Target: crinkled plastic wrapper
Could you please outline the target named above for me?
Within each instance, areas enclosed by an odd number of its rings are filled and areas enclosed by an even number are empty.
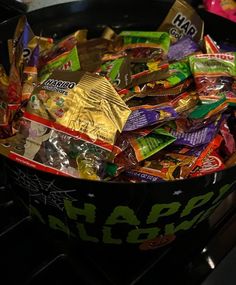
[[[109,163],[113,160],[114,156],[111,151],[87,141],[79,138],[78,136],[66,134],[65,130],[62,132],[37,122],[31,119],[23,118],[20,123],[19,133],[14,137],[6,140],[2,142],[8,150],[8,154],[5,149],[5,155],[20,162],[23,162],[36,168],[50,172],[55,174],[59,174],[82,178],[97,180],[104,179],[109,174]]]
[[[71,129],[87,134],[91,138],[95,140],[99,139],[113,145],[116,138],[117,131],[121,132],[131,111],[119,96],[115,90],[105,78],[87,73],[86,72],[77,85],[77,86],[70,90],[64,100],[63,106],[61,106],[62,111],[62,115],[58,115],[54,107],[58,108],[54,102],[52,97],[45,103],[46,110],[54,117],[56,122]]]
[[[236,97],[234,87],[234,82],[236,75],[236,58],[235,53],[218,53],[216,54],[209,54],[195,55],[190,57],[190,64],[192,72],[194,76],[196,87],[198,93],[202,99],[209,98],[216,98],[220,99],[220,95],[224,92],[229,103],[236,103]]]

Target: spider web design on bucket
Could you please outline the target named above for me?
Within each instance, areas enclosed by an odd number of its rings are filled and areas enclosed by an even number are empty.
[[[74,193],[78,190],[75,189],[67,190],[57,187],[58,186],[54,185],[55,179],[51,181],[44,180],[40,178],[35,174],[27,174],[19,168],[10,169],[12,175],[11,176],[14,180],[15,184],[20,186],[28,191],[30,195],[30,199],[33,199],[35,202],[42,203],[45,205],[49,205],[58,209],[63,212],[64,208],[64,199],[68,199],[74,201],[78,199],[73,198],[70,194]]]

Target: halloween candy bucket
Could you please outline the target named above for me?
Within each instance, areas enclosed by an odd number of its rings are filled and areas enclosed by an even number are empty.
[[[224,169],[216,168],[217,171],[212,171],[195,177],[173,180],[141,182],[142,178],[148,178],[146,173],[132,175],[136,183],[114,179],[113,181],[84,179],[60,175],[44,171],[45,169],[37,167],[17,154],[14,159],[2,158],[8,185],[19,195],[30,210],[31,214],[51,228],[83,243],[115,247],[128,246],[143,250],[169,243],[191,229],[196,227],[209,217],[220,204],[236,188],[235,166]],[[129,1],[118,1],[110,3],[109,1],[82,1],[58,5],[34,11],[26,15],[34,33],[44,37],[59,39],[73,32],[78,28],[87,29],[90,38],[99,36],[107,25],[117,32],[124,31],[154,31],[160,26],[172,5],[172,1],[146,1],[146,3]],[[201,17],[205,22],[205,34],[209,34],[217,41],[226,41],[230,43],[234,41],[235,24],[217,16],[203,11],[198,11]],[[201,34],[199,26],[189,20],[188,15],[179,12],[173,21],[175,26],[172,30],[172,36],[178,38],[178,31],[191,36]],[[0,33],[2,41],[12,38],[19,17],[0,23]],[[169,164],[166,169],[166,174],[174,176],[180,170],[176,168],[175,173]],[[219,160],[215,155],[215,161],[210,162],[217,164]],[[10,70],[10,66],[5,62],[5,67]]]

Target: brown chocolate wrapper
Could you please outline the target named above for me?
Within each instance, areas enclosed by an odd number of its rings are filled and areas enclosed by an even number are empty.
[[[168,72],[168,68],[164,69],[163,69],[151,72],[147,72],[140,76],[133,77],[132,82],[132,83],[128,88],[134,87],[138,85],[144,84],[150,82],[156,81],[158,80],[162,80],[168,78],[169,74]]]
[[[123,44],[123,38],[121,36],[117,35],[115,31],[109,27],[106,27],[102,34],[101,38],[109,41],[108,44],[108,50],[111,52],[117,51],[115,52],[117,52],[122,48]]]
[[[101,59],[101,51],[97,49],[93,50],[89,50],[86,52],[81,52],[79,48],[78,50],[79,58],[80,62],[81,70],[90,72],[94,72],[100,67],[102,62]]]
[[[185,35],[189,35],[197,42],[201,41],[204,33],[204,23],[203,21],[193,8],[193,7],[183,0],[176,0],[170,10],[166,17],[158,29],[160,31],[165,31],[169,33],[173,42],[180,39]]]
[[[77,45],[77,48],[80,62],[81,70],[91,72],[97,71],[100,67],[102,63],[102,57],[104,53],[108,51],[108,49],[109,41],[105,39],[101,38],[95,38],[97,39],[92,39],[85,42],[86,43],[81,43]]]
[[[148,84],[142,88],[141,95],[150,96],[171,96],[178,95],[185,91],[189,88],[191,87],[191,85],[193,82],[192,78],[188,78],[183,82],[182,82],[175,86],[168,88],[161,88],[157,86],[154,85],[154,88],[150,88],[150,87]]]
[[[135,106],[141,104],[141,105],[145,104],[149,104],[154,105],[169,102],[178,98],[179,94],[188,90],[192,83],[192,79],[188,79],[174,87],[168,89],[164,89],[158,90],[155,92],[150,92],[152,93],[142,91],[138,93],[139,92],[133,92],[127,89],[123,90],[119,93],[122,99],[126,102],[128,102],[129,107],[130,106]]]
[[[197,158],[193,156],[191,156],[175,153],[168,153],[162,152],[157,156],[153,157],[153,159],[144,161],[143,165],[129,170],[124,173],[131,178],[140,180],[143,182],[157,182],[173,180],[180,179],[184,179],[188,177],[190,173],[193,168]]]

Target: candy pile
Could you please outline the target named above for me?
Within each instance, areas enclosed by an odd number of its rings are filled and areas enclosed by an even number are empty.
[[[235,145],[236,133],[236,53],[229,50],[222,50],[209,35],[203,35],[204,23],[192,8],[182,0],[177,0],[172,7],[158,31],[122,31],[118,33],[107,27],[100,38],[87,39],[87,30],[79,30],[55,43],[52,39],[34,35],[25,17],[20,18],[13,39],[8,41],[10,68],[8,76],[1,64],[0,86],[1,90],[0,135],[1,140],[0,153],[19,162],[51,173],[95,180],[128,181],[133,182],[161,181],[190,178],[221,170],[236,163]]]

